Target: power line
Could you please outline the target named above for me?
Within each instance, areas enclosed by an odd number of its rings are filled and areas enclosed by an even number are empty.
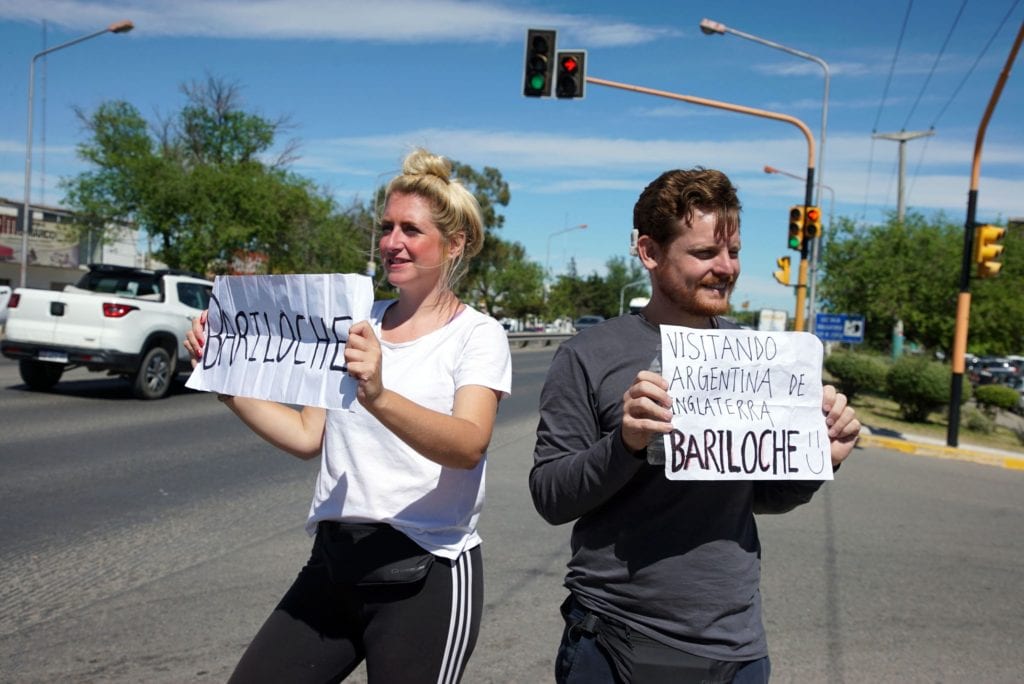
[[[957,96],[998,35],[1021,0],[1015,0],[1001,21],[972,65],[932,123],[933,129]]]
[[[907,10],[905,14],[898,41],[884,89],[883,94],[872,130],[873,133],[877,132],[877,129],[881,114],[885,106],[889,89],[898,59],[901,47],[905,34],[913,4],[913,0],[909,0]]]
[[[866,217],[873,168],[874,136],[877,132],[878,124],[887,99],[888,93],[903,40],[914,0],[909,0],[895,51],[874,123],[872,127],[872,142],[869,154],[869,159],[862,216]]]
[[[920,91],[909,112],[902,128],[905,130],[909,125],[911,119],[927,88],[946,49],[967,4],[968,0],[963,0],[959,10],[954,20],[923,84]]]

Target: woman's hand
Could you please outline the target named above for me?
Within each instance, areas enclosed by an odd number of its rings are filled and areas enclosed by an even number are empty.
[[[855,410],[847,404],[847,396],[838,392],[833,385],[825,385],[823,389],[823,402],[822,409],[826,418],[831,450],[831,459],[833,467],[838,467],[848,456],[852,451],[856,443],[862,425],[855,416]]]
[[[204,340],[204,330],[207,319],[208,310],[203,310],[200,315],[192,319],[192,327],[186,334],[184,342],[184,347],[190,353],[192,367],[195,368],[202,355]]]
[[[345,348],[344,356],[348,372],[358,383],[357,398],[362,405],[368,409],[380,398],[384,391],[382,380],[382,353],[380,344],[369,321],[362,321],[351,326]]]

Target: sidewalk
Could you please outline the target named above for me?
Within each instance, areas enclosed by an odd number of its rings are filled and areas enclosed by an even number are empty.
[[[1016,470],[1024,470],[1024,445],[1018,450],[997,449],[960,442],[957,447],[947,446],[944,440],[898,432],[882,428],[871,429],[867,426],[863,426],[858,445],[891,449],[910,454],[950,459],[995,466]]]

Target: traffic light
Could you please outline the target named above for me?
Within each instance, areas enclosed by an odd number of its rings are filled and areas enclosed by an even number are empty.
[[[996,260],[1004,250],[1004,246],[996,243],[1004,237],[1006,232],[1005,228],[992,225],[980,225],[975,227],[974,246],[974,260],[977,265],[977,276],[982,279],[997,276],[1002,264]]]
[[[584,98],[585,84],[585,68],[586,52],[578,49],[573,51],[558,51],[557,57],[555,93],[558,98]]]
[[[788,236],[788,241],[787,245],[789,249],[801,251],[803,246],[805,225],[805,207],[802,205],[796,205],[790,208]]]
[[[806,239],[815,239],[821,236],[822,232],[821,215],[820,207],[815,206],[806,207],[804,226],[804,235]]]
[[[773,276],[778,283],[788,286],[790,284],[791,270],[791,258],[788,256],[784,256],[777,259],[777,264],[780,270],[773,272]]]
[[[556,40],[556,30],[528,29],[526,41],[524,84],[524,95],[528,97],[550,97],[552,90],[552,78],[554,69]]]

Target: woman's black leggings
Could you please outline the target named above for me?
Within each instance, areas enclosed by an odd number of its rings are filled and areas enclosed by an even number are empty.
[[[229,680],[231,684],[258,682],[321,683],[342,681],[365,659],[369,684],[451,684],[459,681],[476,642],[482,613],[483,573],[480,546],[465,552],[455,561],[437,557],[425,579],[419,582],[365,587],[332,583],[319,544],[315,544],[311,558],[248,647]]]

